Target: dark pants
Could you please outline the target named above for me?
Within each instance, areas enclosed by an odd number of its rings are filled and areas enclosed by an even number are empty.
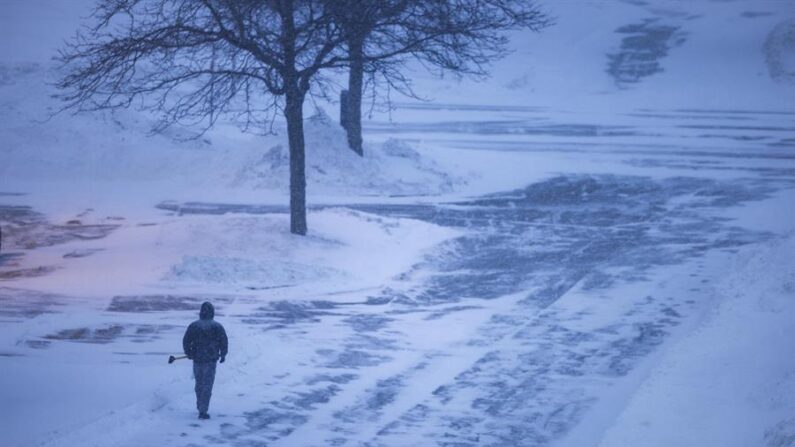
[[[195,390],[197,402],[197,408],[200,413],[207,413],[212,392],[216,369],[216,362],[194,362],[193,367],[195,383]]]

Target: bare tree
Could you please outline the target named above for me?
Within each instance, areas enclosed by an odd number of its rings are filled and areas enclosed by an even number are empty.
[[[361,113],[364,82],[364,73],[368,59],[365,53],[365,44],[368,39],[372,42],[372,36],[375,30],[387,26],[389,22],[396,23],[414,0],[344,0],[340,1],[328,0],[327,4],[336,24],[340,27],[350,60],[347,93],[343,94],[341,108],[342,120],[347,133],[349,147],[359,155],[363,155],[361,124]]]
[[[486,76],[489,64],[508,54],[506,31],[525,28],[537,31],[551,24],[551,20],[531,0],[327,0],[327,5],[342,33],[350,60],[348,90],[341,109],[348,114],[342,118],[348,135],[349,146],[359,155],[363,154],[362,142],[361,111],[365,73],[374,84],[380,79],[399,92],[413,96],[410,80],[404,74],[405,65],[412,59],[418,60],[429,68],[458,75]]]
[[[306,209],[305,153],[303,125],[303,102],[311,89],[323,84],[321,70],[343,66],[346,56],[338,51],[344,40],[323,2],[316,0],[99,0],[94,12],[92,26],[82,29],[59,56],[67,73],[56,83],[67,109],[86,111],[123,108],[134,106],[159,113],[161,118],[158,130],[177,123],[200,125],[204,131],[213,126],[221,116],[230,117],[245,127],[266,123],[279,109],[286,119],[290,156],[290,191],[291,233],[303,235],[307,232]]]

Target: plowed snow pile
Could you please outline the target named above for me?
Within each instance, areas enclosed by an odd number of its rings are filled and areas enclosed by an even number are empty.
[[[283,123],[276,122],[274,135],[241,135],[234,126],[221,127],[201,136],[192,130],[175,127],[160,135],[149,134],[153,117],[131,110],[113,113],[72,115],[68,113],[52,114],[62,105],[51,97],[55,89],[40,88],[58,76],[52,69],[37,63],[0,65],[0,119],[4,124],[0,129],[0,159],[0,175],[11,183],[11,179],[33,182],[44,179],[48,181],[103,180],[118,182],[158,181],[172,183],[176,188],[188,185],[201,188],[202,194],[217,188],[247,191],[271,190],[285,196],[289,185],[289,152]],[[348,148],[345,131],[324,112],[319,109],[305,121],[307,177],[310,194],[409,195],[429,195],[449,192],[464,180],[447,174],[432,160],[403,141],[392,139],[365,146],[365,154],[362,158]]]

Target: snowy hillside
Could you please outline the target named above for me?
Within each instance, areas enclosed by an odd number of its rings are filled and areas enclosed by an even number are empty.
[[[440,81],[425,78],[417,81],[425,95],[441,103],[494,104],[547,108],[569,112],[617,113],[639,108],[682,109],[763,109],[791,110],[791,97],[781,94],[793,91],[792,2],[786,0],[734,1],[708,0],[664,0],[660,1],[610,0],[594,2],[546,2],[543,7],[555,20],[555,25],[538,34],[524,33],[514,36],[512,43],[515,53],[497,64],[490,79],[486,83]]]
[[[363,159],[350,152],[336,115],[339,105],[314,99],[306,103],[308,237],[291,236],[287,209],[289,164],[284,123],[276,119],[273,135],[245,134],[228,122],[200,136],[196,129],[176,127],[151,136],[154,117],[133,109],[113,114],[59,114],[52,84],[60,73],[50,58],[89,13],[92,1],[8,0],[0,13],[0,425],[3,446],[486,446],[795,446],[795,344],[795,260],[795,0],[667,0],[543,1],[556,24],[540,33],[512,34],[513,54],[496,64],[489,79],[436,79],[416,67],[411,74],[416,92],[429,101],[393,97],[393,109],[378,105],[365,113]],[[218,367],[208,421],[197,420],[190,362],[165,360],[181,353],[182,335],[205,299],[213,302],[231,340],[228,359]]]

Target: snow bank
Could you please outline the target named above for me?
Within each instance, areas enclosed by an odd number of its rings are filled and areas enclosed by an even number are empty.
[[[84,241],[80,240],[39,248],[28,253],[30,264],[46,266],[53,271],[45,276],[7,281],[7,286],[106,298],[124,289],[126,293],[146,294],[176,289],[200,293],[226,293],[287,287],[316,288],[321,282],[328,290],[353,284],[358,287],[378,286],[389,282],[391,278],[411,268],[425,250],[455,235],[456,231],[415,220],[386,218],[344,209],[328,209],[309,213],[310,235],[301,238],[290,234],[288,216],[284,214],[246,215],[160,217],[141,222],[136,219],[117,221],[119,226],[103,239]],[[88,256],[76,257],[72,253],[90,251]]]
[[[795,250],[795,233],[763,246],[754,246],[744,250],[714,292],[718,304],[697,330],[669,348],[599,445],[603,447],[638,445],[649,446],[697,445],[710,446],[790,446],[795,438],[795,400],[795,358],[792,354],[792,341],[795,337],[795,299],[795,274],[790,257]]]
[[[349,149],[344,129],[335,123],[321,108],[305,122],[307,187],[312,191],[316,190],[371,195],[425,195],[449,192],[464,180],[448,174],[436,163],[424,157],[404,141],[391,139],[379,144],[365,144],[363,158]],[[235,184],[260,188],[287,188],[289,184],[289,148],[284,144],[279,144],[255,159],[243,164],[236,177]]]
[[[193,187],[196,199],[212,190],[233,189],[248,191],[272,190],[287,194],[289,182],[289,155],[284,124],[276,123],[276,135],[260,136],[242,134],[232,126],[223,125],[202,136],[189,129],[175,127],[160,135],[148,135],[154,117],[134,110],[73,115],[66,112],[52,115],[62,105],[52,98],[54,88],[42,88],[58,76],[48,64],[32,63],[0,64],[0,159],[0,177],[5,179],[3,189],[8,189],[16,181],[34,182],[41,179],[50,182],[110,181],[118,183],[166,182],[174,185],[174,190]],[[306,138],[307,181],[310,195],[424,195],[448,192],[463,181],[450,175],[438,165],[402,141],[390,140],[382,144],[365,145],[365,157],[358,157],[348,147],[344,130],[323,112],[319,111],[305,122]]]
[[[287,284],[315,280],[330,276],[329,271],[287,261],[260,261],[249,259],[233,257],[198,256],[185,256],[180,263],[172,267],[170,272],[166,275],[166,279],[174,281],[203,282],[232,285],[257,283],[267,278],[268,282],[283,282]]]

